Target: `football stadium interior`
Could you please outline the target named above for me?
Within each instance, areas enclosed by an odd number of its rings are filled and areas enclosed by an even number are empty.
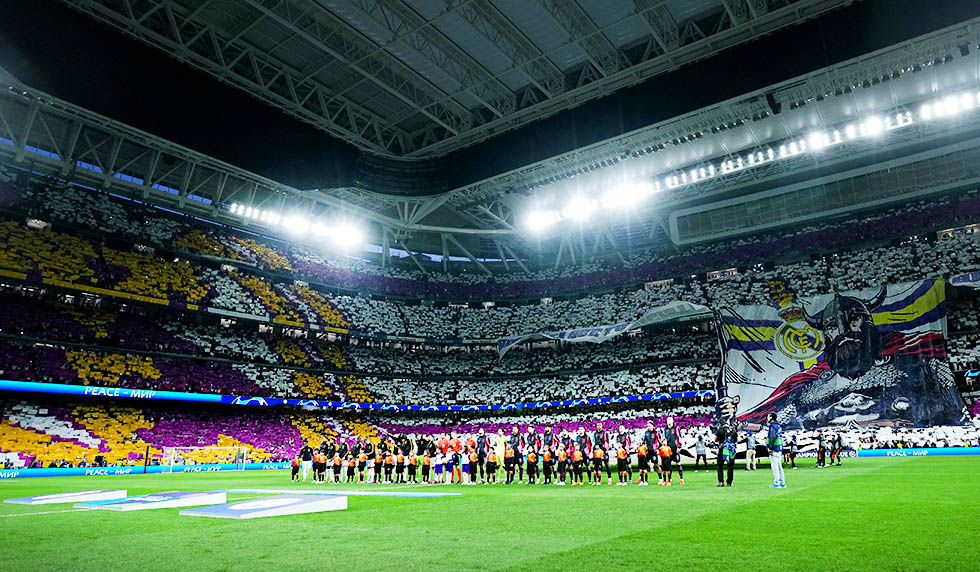
[[[551,570],[604,569],[977,570],[976,524],[980,434],[980,4],[971,0],[0,0],[0,470],[0,569],[283,570],[349,566],[373,570]]]

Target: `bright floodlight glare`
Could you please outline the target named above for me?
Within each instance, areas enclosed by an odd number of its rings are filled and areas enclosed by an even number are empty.
[[[236,203],[232,203],[232,204],[230,207],[230,212],[233,214],[237,214],[237,212],[239,205]]]
[[[883,122],[880,117],[875,116],[875,117],[868,118],[864,124],[866,134],[874,136],[880,134],[884,130],[884,126]]]
[[[531,212],[528,216],[526,224],[531,231],[536,232],[540,232],[544,230],[554,223],[556,218],[553,212],[541,210]]]
[[[327,227],[321,223],[316,223],[310,226],[310,231],[316,236],[324,236],[327,232]]]
[[[813,150],[820,150],[824,148],[828,143],[826,134],[819,132],[814,132],[809,135],[807,140],[808,142],[808,146]]]
[[[335,243],[342,248],[349,248],[357,245],[363,242],[363,235],[360,229],[351,223],[341,223],[336,228],[332,236]]]
[[[569,217],[579,220],[586,220],[591,214],[593,207],[592,202],[582,198],[577,198],[572,200],[566,210]]]
[[[952,96],[948,96],[943,103],[947,115],[956,115],[962,110],[958,99]]]
[[[603,207],[612,209],[628,207],[634,205],[644,197],[652,194],[656,191],[652,182],[633,182],[624,184],[603,194],[600,199],[600,203]]]
[[[921,105],[920,112],[920,117],[925,120],[928,120],[932,118],[933,114],[932,110],[932,106],[928,103]]]
[[[287,232],[294,234],[300,234],[309,232],[310,228],[310,223],[302,217],[297,215],[291,215],[293,216],[288,216],[283,219],[283,224]]]

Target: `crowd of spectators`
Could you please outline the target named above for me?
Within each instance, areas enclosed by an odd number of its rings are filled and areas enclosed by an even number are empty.
[[[636,371],[622,370],[555,376],[538,375],[532,378],[460,379],[451,378],[443,379],[381,379],[368,376],[363,377],[364,384],[374,396],[376,402],[389,403],[484,404],[558,400],[713,389],[716,369],[714,365],[686,365],[676,364],[668,366],[649,366]]]
[[[974,192],[929,200],[796,229],[775,231],[746,238],[688,247],[673,253],[637,252],[610,269],[594,264],[545,269],[530,276],[522,273],[497,275],[423,273],[389,267],[381,268],[274,240],[237,235],[224,227],[210,226],[151,207],[52,180],[35,178],[17,186],[10,170],[0,169],[0,182],[6,206],[52,222],[54,231],[33,231],[12,220],[0,224],[0,268],[26,274],[28,280],[48,279],[79,288],[94,287],[181,304],[190,303],[261,317],[273,317],[278,323],[352,329],[362,332],[444,339],[487,339],[565,328],[593,326],[631,320],[657,305],[680,299],[709,306],[768,303],[769,280],[783,279],[801,295],[856,289],[972,270],[980,266],[980,237],[965,231],[940,240],[936,234],[915,235],[980,219],[980,196]],[[432,299],[502,300],[517,296],[547,299],[547,303],[445,305]],[[622,286],[624,291],[564,300],[553,297]],[[423,299],[422,303],[368,298],[371,291]],[[106,237],[136,245],[133,251],[105,245]],[[172,258],[173,251],[192,252],[203,259]],[[708,280],[709,270],[736,269]],[[316,285],[298,284],[297,279],[315,279]],[[344,295],[338,288],[359,293]]]
[[[259,239],[56,181],[36,179],[23,183],[0,165],[0,205],[9,215],[0,221],[0,267],[8,280],[0,289],[0,375],[10,379],[238,395],[330,399],[428,405],[511,403],[712,389],[718,365],[717,337],[705,323],[646,328],[599,345],[538,342],[517,346],[501,358],[492,344],[425,344],[354,337],[328,338],[307,328],[452,340],[494,340],[500,337],[629,321],[658,306],[678,299],[711,307],[769,303],[769,281],[784,280],[802,296],[865,288],[980,269],[980,233],[935,231],[980,219],[980,194],[967,193],[789,230],[664,252],[635,253],[611,268],[595,263],[546,269],[530,275],[439,274],[365,264],[270,239]],[[247,442],[256,455],[278,456],[292,451],[263,441],[242,421],[230,437],[218,429],[231,421],[170,411],[165,414],[106,408],[44,411],[25,403],[4,410],[0,441],[29,442],[33,431],[58,455],[89,463],[93,452],[108,447],[124,463],[142,447],[193,443],[196,430],[201,444]],[[966,291],[950,298],[948,350],[953,370],[980,369],[980,298]],[[367,422],[308,416],[302,420],[269,417],[265,429],[291,445],[323,432],[361,436],[374,430]],[[976,433],[932,431],[853,430],[847,437],[865,447],[976,443]],[[676,405],[690,427],[700,427],[711,412],[710,400]],[[535,297],[526,303],[446,304],[447,300],[503,300]],[[557,419],[570,427],[586,422],[587,414],[559,413]],[[25,225],[23,214],[52,223],[52,229],[42,230]],[[616,411],[606,419],[645,419],[640,413]],[[190,306],[223,310],[222,318],[191,310]],[[399,430],[399,419],[377,421],[386,430]],[[439,420],[412,423],[435,431]],[[518,423],[517,419],[493,418],[488,424]],[[407,296],[412,300],[383,299],[372,294]],[[970,414],[980,417],[980,405],[973,403]],[[126,302],[108,303],[107,293]],[[288,435],[273,427],[291,426]]]

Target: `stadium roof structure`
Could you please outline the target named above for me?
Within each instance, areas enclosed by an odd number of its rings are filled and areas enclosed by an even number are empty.
[[[980,22],[977,18],[647,127],[458,188],[427,196],[394,196],[353,187],[304,190],[293,188],[144,132],[0,76],[0,143],[0,156],[30,164],[33,169],[190,214],[260,232],[290,237],[285,220],[328,221],[341,217],[356,219],[369,227],[369,240],[387,254],[392,249],[434,254],[446,270],[456,258],[471,262],[454,268],[485,272],[533,270],[609,258],[622,260],[633,250],[693,243],[754,232],[980,184]],[[598,198],[617,186],[638,184],[657,189],[626,209],[604,211],[587,220],[557,220],[542,232],[530,233],[524,221],[530,211],[560,212],[572,198],[587,197],[598,208]],[[413,255],[412,260],[424,273],[436,267]],[[170,3],[162,2],[157,10],[174,10]],[[389,256],[379,256],[375,261],[389,265]],[[824,138],[806,148],[814,135]],[[294,238],[316,242],[315,236]],[[212,2],[197,5],[204,12]]]
[[[66,0],[67,4],[121,30],[365,151],[390,157],[421,158],[440,156],[671,70],[847,4],[854,0],[500,0]]]

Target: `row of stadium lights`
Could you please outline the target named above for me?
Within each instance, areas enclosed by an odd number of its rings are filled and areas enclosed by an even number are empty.
[[[299,216],[283,216],[274,212],[245,206],[234,202],[229,208],[231,213],[248,219],[265,223],[271,226],[280,226],[289,233],[297,235],[312,235],[318,238],[328,237],[335,246],[343,248],[349,248],[363,243],[364,237],[362,230],[357,224],[349,221],[339,220],[329,226],[321,222],[312,223],[306,218]]]
[[[564,209],[537,210],[528,214],[525,221],[526,228],[533,232],[542,232],[555,223],[568,219],[584,221],[601,208],[612,210],[627,208],[635,205],[645,198],[664,190],[671,190],[712,178],[719,174],[723,175],[755,167],[778,160],[791,158],[807,152],[818,152],[837,145],[859,139],[879,136],[885,132],[911,125],[914,121],[912,111],[905,111],[889,116],[875,116],[858,123],[851,123],[840,129],[814,132],[804,137],[783,142],[777,147],[752,152],[698,168],[676,172],[653,180],[627,183],[606,192],[597,199],[578,197],[572,199]],[[973,92],[943,98],[923,104],[918,111],[916,120],[923,121],[952,117],[980,107],[980,92]]]

